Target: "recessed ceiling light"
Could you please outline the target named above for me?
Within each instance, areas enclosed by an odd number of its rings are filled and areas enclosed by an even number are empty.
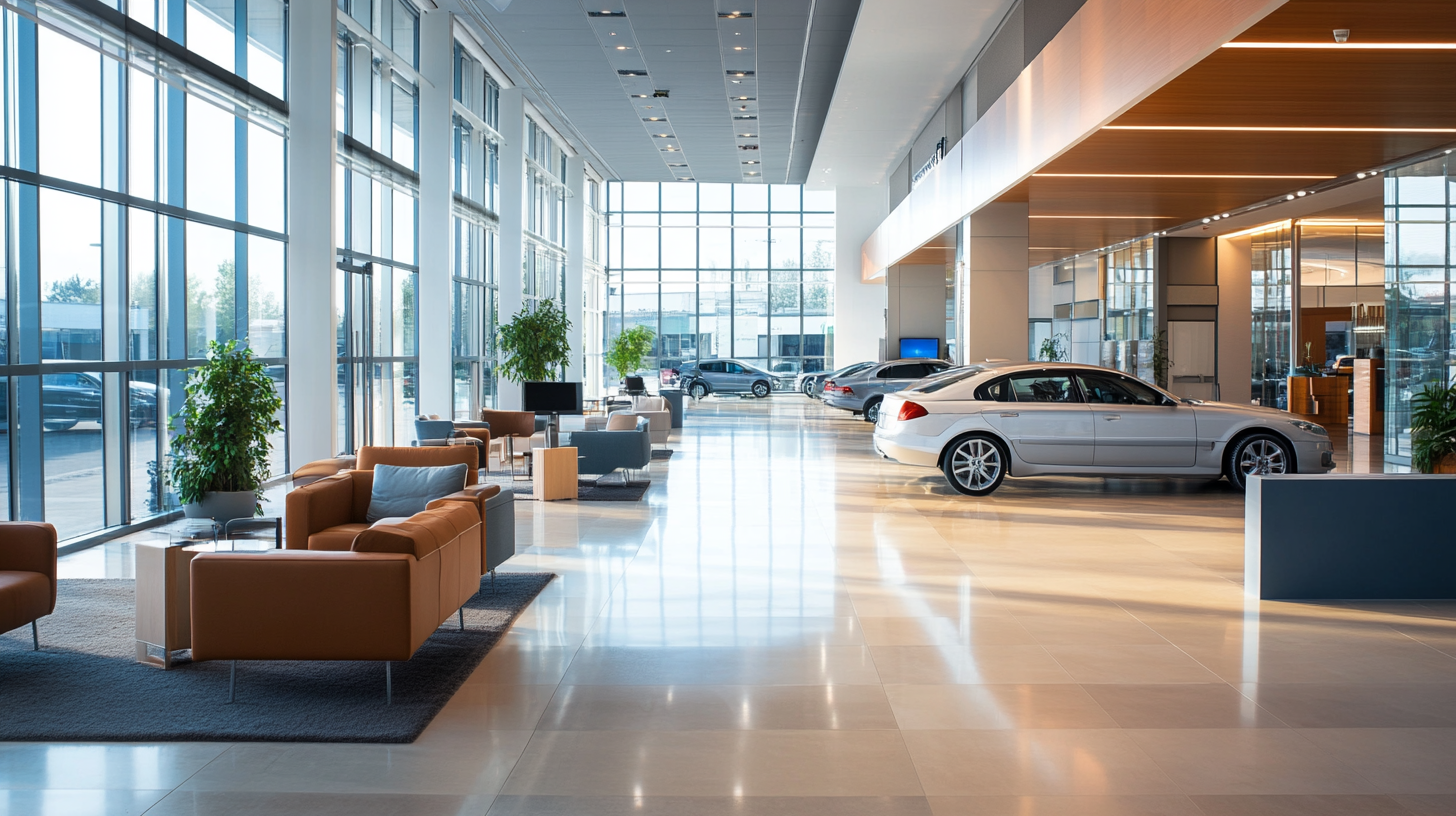
[[[1204,224],[1210,223],[1211,219],[1207,218],[1204,218],[1203,221]]]
[[[649,98],[649,94],[631,94],[631,98]]]
[[[737,97],[730,97],[730,99],[734,99],[743,101],[747,101],[751,100],[751,97],[745,96],[739,96]]]
[[[646,117],[643,121],[655,122],[658,121],[663,121],[663,117]]]
[[[1226,218],[1230,217],[1230,214],[1228,213],[1223,213],[1221,217],[1226,219]]]
[[[1303,197],[1307,194],[1306,191],[1299,191],[1295,194],[1299,197]]]
[[[734,79],[736,80],[729,80],[734,84],[741,84],[741,82],[742,81]]]
[[[1292,194],[1290,194],[1286,196],[1286,200],[1293,200],[1297,197],[1296,196]]]
[[[627,50],[630,48],[627,46],[618,46],[617,45],[616,50]]]
[[[756,138],[756,134],[745,134],[741,133],[736,135],[741,138]]]
[[[739,51],[745,50],[745,48],[741,46],[737,46],[732,50]]]
[[[663,138],[672,138],[672,134],[652,134],[656,137]]]

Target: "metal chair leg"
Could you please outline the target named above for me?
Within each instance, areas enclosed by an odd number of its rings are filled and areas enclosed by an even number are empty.
[[[392,682],[391,661],[385,661],[386,696],[386,705],[392,705]]]
[[[237,661],[233,659],[230,663],[229,696],[229,703],[234,703],[236,698],[236,673]]]
[[[36,621],[32,621],[31,624],[33,643],[33,651],[39,651],[38,640],[38,633]]]
[[[460,631],[464,631],[465,627],[463,616],[463,606],[457,610],[459,618],[459,627]]]

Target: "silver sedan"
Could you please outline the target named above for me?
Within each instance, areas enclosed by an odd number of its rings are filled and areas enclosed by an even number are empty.
[[[976,496],[992,493],[1008,475],[1171,476],[1225,477],[1241,490],[1251,474],[1322,473],[1333,469],[1333,449],[1324,427],[1272,409],[1181,399],[1122,372],[1094,366],[1042,362],[969,366],[885,396],[874,432],[874,447],[881,455],[902,463],[940,468],[954,490]]]

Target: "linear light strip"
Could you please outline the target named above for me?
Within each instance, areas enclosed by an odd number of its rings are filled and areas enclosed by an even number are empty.
[[[1171,220],[1172,216],[1153,216],[1105,215],[1028,215],[1029,219],[1079,219],[1102,220]]]
[[[1222,45],[1223,48],[1244,49],[1286,49],[1309,50],[1456,50],[1456,43],[1404,43],[1382,42],[1359,43],[1315,42],[1230,42]]]
[[[1064,178],[1117,178],[1162,179],[1241,179],[1302,180],[1326,180],[1336,178],[1332,175],[1223,174],[1159,174],[1095,173],[1034,173],[1033,177]]]
[[[1404,128],[1382,127],[1314,127],[1292,126],[1207,126],[1185,125],[1105,125],[1103,130],[1150,131],[1196,131],[1219,132],[1311,132],[1334,133],[1456,133],[1456,128]]]

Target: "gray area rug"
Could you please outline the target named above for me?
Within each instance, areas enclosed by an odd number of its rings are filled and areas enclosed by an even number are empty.
[[[675,452],[673,449],[653,449],[651,453],[651,458],[654,460],[666,460],[671,459]]]
[[[39,620],[42,651],[32,652],[29,626],[0,636],[0,741],[270,741],[407,743],[417,738],[528,604],[555,577],[549,573],[499,573],[495,579],[483,578],[481,592],[466,604],[466,631],[458,631],[454,617],[425,642],[409,661],[393,663],[393,705],[386,705],[383,663],[370,662],[239,661],[236,703],[228,703],[229,663],[220,661],[191,663],[183,651],[181,664],[168,671],[135,662],[134,644],[135,592],[132,580],[61,580],[55,614]]]

